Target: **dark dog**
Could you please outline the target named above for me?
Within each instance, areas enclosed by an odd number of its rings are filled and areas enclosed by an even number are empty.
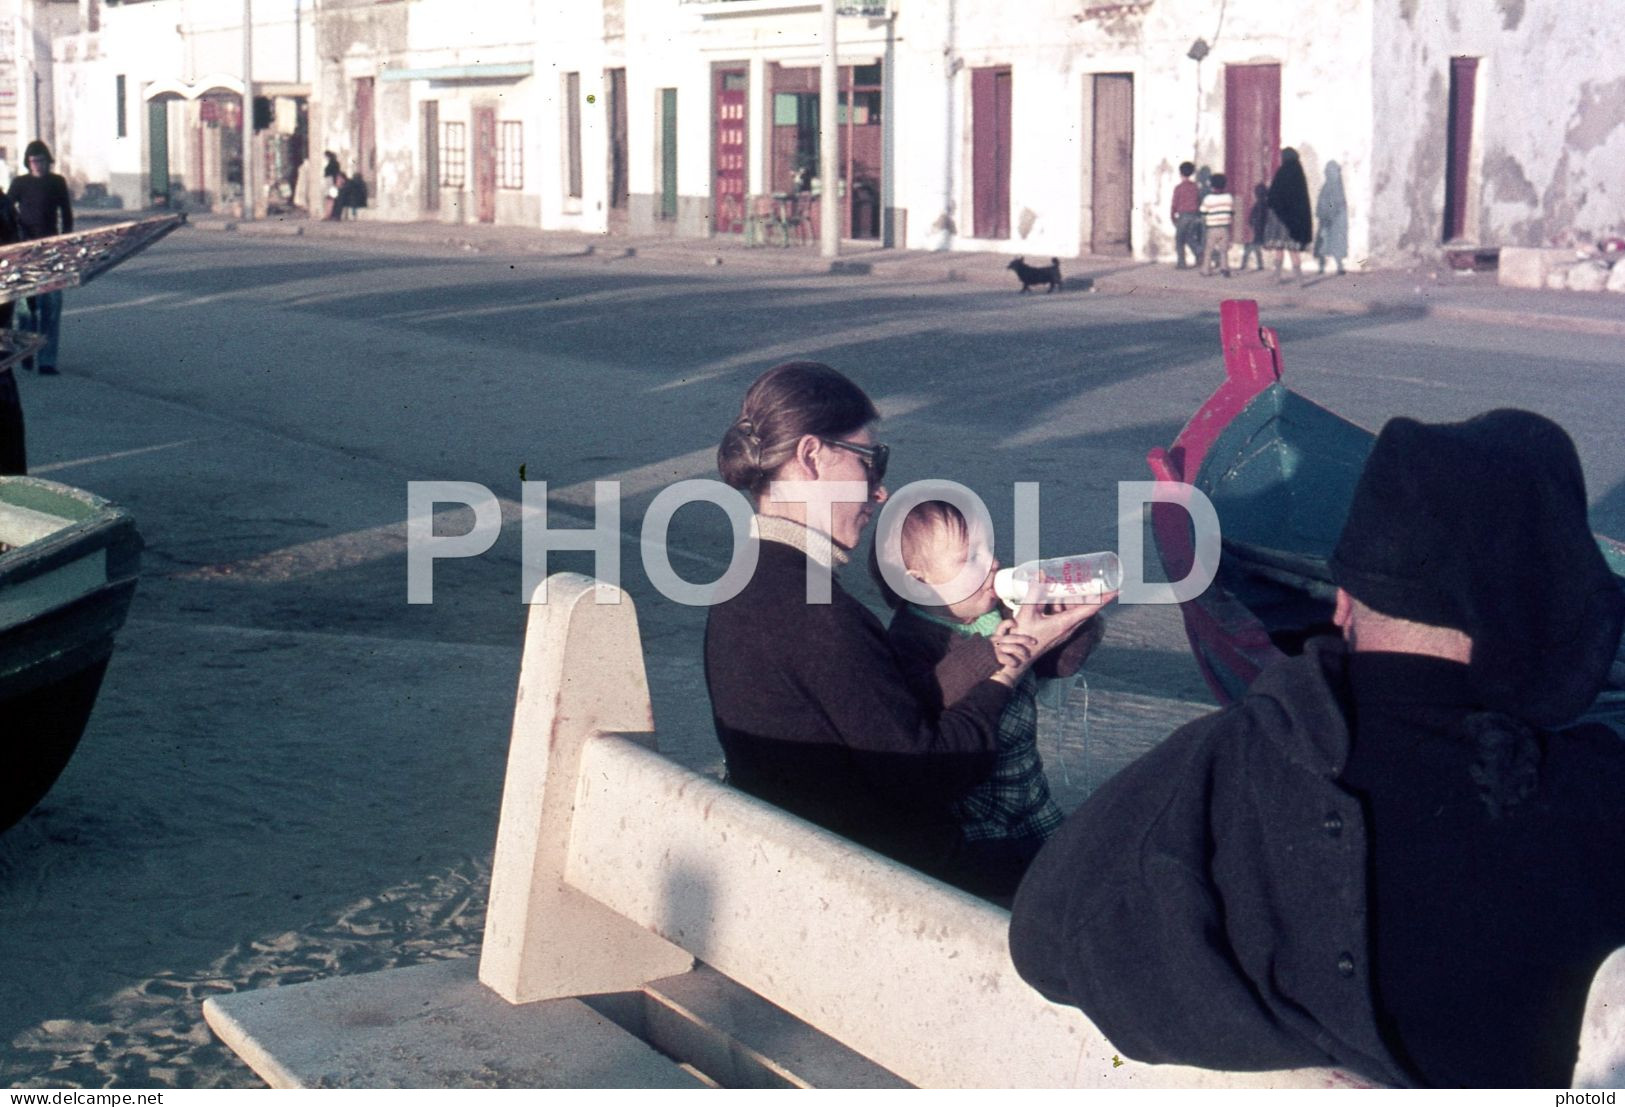
[[[1025,263],[1024,258],[1017,258],[1006,267],[1015,272],[1021,283],[1021,291],[1024,295],[1032,285],[1048,284],[1048,293],[1061,289],[1062,276],[1058,258],[1052,258],[1051,264],[1046,267],[1033,266]]]

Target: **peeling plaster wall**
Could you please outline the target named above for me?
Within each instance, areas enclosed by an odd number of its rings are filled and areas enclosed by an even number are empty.
[[[378,164],[376,179],[368,180],[370,217],[408,219],[416,215],[410,161],[416,141],[403,132],[402,118],[410,112],[401,110],[411,94],[406,86],[376,79],[384,66],[408,55],[408,26],[414,4],[379,5],[363,0],[326,0],[320,10],[316,29],[317,77],[311,123],[313,174],[320,175],[323,150],[333,150],[345,172],[354,172],[359,154],[353,147],[354,80],[374,77],[374,135]]]
[[[539,154],[534,78],[391,79],[388,72],[534,62],[537,14],[532,0],[506,0],[490,17],[473,19],[467,0],[413,0],[380,6],[371,0],[324,0],[318,31],[320,121],[313,118],[312,153],[318,175],[322,150],[332,150],[347,173],[353,170],[360,153],[353,149],[355,80],[373,77],[373,118],[376,170],[369,186],[368,218],[403,221],[435,217],[448,221],[473,221],[477,216],[473,194],[474,108],[491,106],[498,121],[518,121],[523,125],[522,188],[496,190],[496,222],[532,225],[538,223]],[[465,182],[462,188],[440,188],[440,211],[425,211],[424,102],[437,102],[440,123],[462,122],[465,130]]]
[[[1443,230],[1450,57],[1479,57],[1470,166],[1468,236],[1483,244],[1528,246],[1586,244],[1607,233],[1625,232],[1625,29],[1616,5],[1577,6],[1558,0],[1431,0],[1425,4],[1386,0],[1378,6],[1374,72],[1377,104],[1379,258],[1390,263],[1437,256]]]

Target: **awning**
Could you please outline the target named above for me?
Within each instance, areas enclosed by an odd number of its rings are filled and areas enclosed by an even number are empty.
[[[390,81],[421,80],[442,81],[515,80],[531,76],[534,71],[534,62],[515,62],[417,68],[393,68],[381,70],[379,76],[381,80]]]

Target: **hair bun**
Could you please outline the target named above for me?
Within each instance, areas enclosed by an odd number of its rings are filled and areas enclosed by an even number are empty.
[[[748,459],[753,466],[760,467],[762,443],[752,420],[745,416],[741,416],[736,422],[735,426],[743,438],[746,445]]]

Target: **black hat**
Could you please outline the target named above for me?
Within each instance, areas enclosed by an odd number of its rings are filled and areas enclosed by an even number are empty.
[[[1430,424],[1395,417],[1380,432],[1356,488],[1346,524],[1329,565],[1338,584],[1365,605],[1390,616],[1464,631],[1473,641],[1469,680],[1484,706],[1544,727],[1564,726],[1588,708],[1604,685],[1625,624],[1625,596],[1589,529],[1584,478],[1573,442],[1559,425],[1531,412],[1503,408],[1455,424]]]

